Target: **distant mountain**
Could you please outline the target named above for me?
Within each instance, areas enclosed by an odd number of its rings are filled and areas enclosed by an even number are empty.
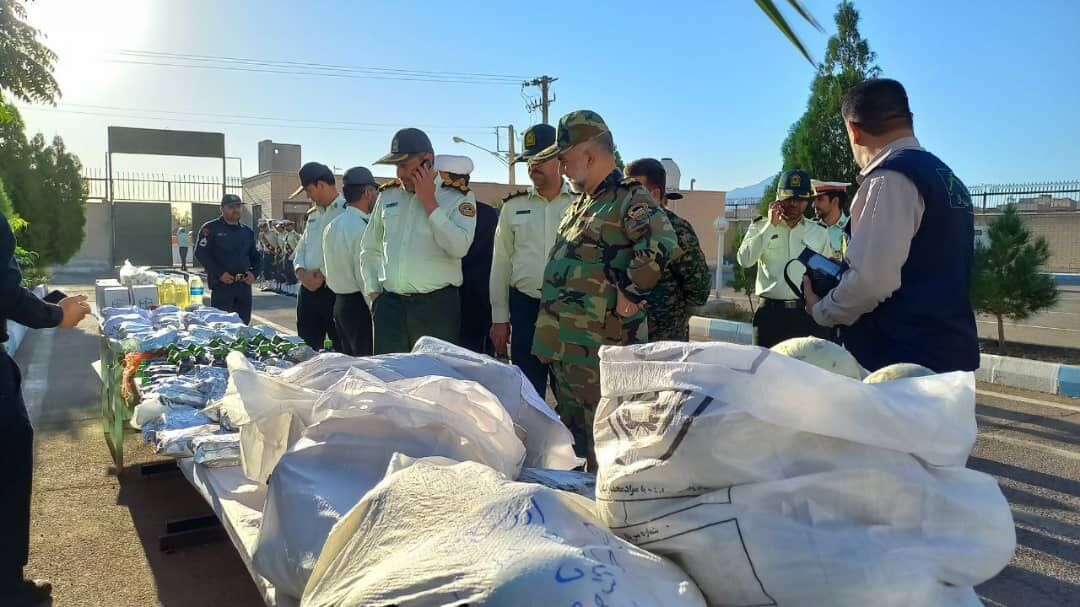
[[[746,198],[761,198],[777,175],[772,175],[753,185],[737,188],[727,192],[727,199],[730,200]]]

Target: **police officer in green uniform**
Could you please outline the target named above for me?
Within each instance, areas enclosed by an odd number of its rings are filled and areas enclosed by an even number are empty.
[[[345,203],[343,196],[338,192],[332,171],[325,165],[315,162],[308,162],[299,171],[301,186],[292,196],[302,191],[316,204],[308,211],[304,232],[297,243],[293,262],[296,276],[301,284],[297,296],[297,333],[312,349],[323,349],[327,337],[335,347],[339,344],[334,318],[335,293],[326,283],[324,272],[325,264],[323,245],[324,230],[331,221],[344,211]]]
[[[761,301],[753,318],[755,344],[767,348],[787,339],[818,334],[820,330],[805,310],[805,301],[789,287],[784,277],[784,271],[795,285],[800,285],[806,268],[797,261],[788,265],[789,261],[796,259],[806,247],[826,256],[833,255],[825,228],[804,216],[812,193],[810,176],[803,170],[792,169],[782,173],[777,189],[776,201],[770,205],[768,218],[758,217],[750,224],[737,255],[737,262],[744,267],[758,266],[756,292]]]
[[[382,185],[369,225],[361,241],[361,271],[374,317],[374,354],[409,352],[418,338],[426,335],[454,343],[459,340],[461,311],[458,290],[462,283],[462,260],[473,241],[477,213],[475,197],[466,184],[444,182],[433,168],[434,152],[429,137],[420,129],[408,128],[397,132],[392,140],[391,151],[375,163],[396,165],[397,179]]]
[[[668,201],[681,199],[682,195],[677,192],[667,192],[667,182],[666,169],[658,159],[645,158],[631,162],[627,167],[627,175],[638,180],[661,204],[676,233],[680,254],[671,259],[661,279],[649,294],[646,307],[649,327],[649,341],[689,341],[690,306],[698,306],[706,304],[711,291],[711,275],[705,255],[692,225],[669,208]]]
[[[575,199],[560,173],[559,161],[555,156],[536,161],[536,155],[554,143],[557,129],[547,124],[538,124],[526,130],[523,136],[523,152],[513,162],[527,162],[528,173],[533,186],[504,197],[495,235],[494,252],[490,277],[491,323],[490,337],[497,353],[509,353],[511,362],[520,368],[540,395],[545,396],[549,384],[555,388],[549,367],[531,353],[537,318],[539,313],[545,265],[566,211]]]
[[[605,345],[629,345],[648,341],[648,328],[644,304],[650,290],[656,286],[669,260],[678,254],[677,237],[664,211],[643,186],[633,179],[624,179],[615,162],[613,137],[604,120],[594,111],[580,110],[561,117],[555,143],[533,158],[538,162],[557,156],[573,190],[582,193],[565,214],[544,273],[541,301],[532,352],[551,366],[555,376],[559,415],[575,436],[575,449],[587,458],[591,470],[596,468],[592,437],[592,422],[600,396],[599,369],[599,348]]]

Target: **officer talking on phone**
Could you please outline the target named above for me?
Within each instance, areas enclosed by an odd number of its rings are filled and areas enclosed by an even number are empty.
[[[751,222],[737,255],[737,262],[744,267],[758,266],[755,292],[761,300],[753,319],[755,344],[767,348],[787,339],[818,334],[820,330],[806,311],[803,295],[789,287],[789,280],[798,286],[802,281],[806,266],[796,260],[806,248],[829,257],[833,255],[825,228],[804,216],[812,194],[810,177],[804,170],[792,169],[783,173],[778,184],[775,202],[770,205],[767,217],[760,217]]]
[[[407,128],[396,132],[391,144],[391,151],[375,163],[396,165],[397,178],[382,185],[368,226],[361,241],[361,271],[374,319],[374,354],[409,352],[419,337],[431,336],[453,343],[459,342],[461,313],[458,289],[463,283],[462,262],[474,239],[477,212],[475,197],[466,184],[444,181],[435,171],[433,147],[427,135],[419,129]]]

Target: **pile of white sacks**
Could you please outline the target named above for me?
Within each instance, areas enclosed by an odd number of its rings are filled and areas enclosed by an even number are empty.
[[[302,599],[302,605],[834,605],[978,605],[972,586],[995,575],[1009,561],[1015,541],[1009,508],[992,478],[963,467],[975,437],[973,377],[959,373],[866,384],[760,348],[720,344],[658,344],[602,350],[603,399],[594,425],[599,469],[595,498],[517,480],[523,469],[571,470],[582,462],[573,455],[570,433],[516,368],[427,337],[409,354],[358,358],[326,353],[275,376],[258,372],[241,356],[229,356],[230,390],[216,408],[240,431],[243,472],[269,486],[253,565],[281,593]]]

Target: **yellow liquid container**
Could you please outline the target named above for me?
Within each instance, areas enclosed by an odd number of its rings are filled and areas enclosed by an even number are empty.
[[[171,277],[166,276],[159,279],[157,284],[159,305],[175,305],[175,292],[171,282]]]
[[[174,277],[172,280],[174,285],[176,301],[175,305],[182,309],[187,307],[190,302],[189,291],[189,287],[186,281],[182,278],[178,277]]]

